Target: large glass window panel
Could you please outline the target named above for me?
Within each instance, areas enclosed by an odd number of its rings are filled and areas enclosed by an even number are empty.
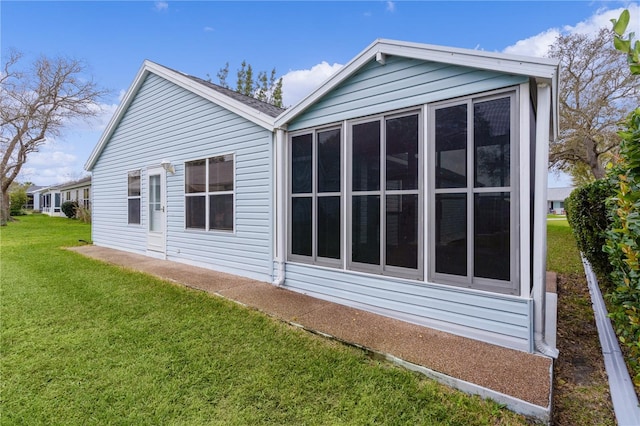
[[[313,146],[312,145],[313,138],[312,134],[304,134],[306,135],[294,136],[292,140],[292,193],[296,194],[301,193],[312,193],[312,166],[313,162],[312,153]]]
[[[475,194],[474,207],[474,276],[508,281],[510,277],[510,214],[511,208],[509,192],[499,192],[497,193],[485,193]]]
[[[233,155],[227,155],[210,158],[209,161],[209,192],[226,191],[232,191],[234,188],[234,170]]]
[[[340,259],[341,249],[341,245],[340,196],[330,196],[326,197],[317,197],[317,256],[327,258]]]
[[[185,165],[185,193],[201,193],[206,191],[206,159],[187,162]]]
[[[317,133],[317,151],[318,163],[317,192],[321,193],[328,192],[340,192],[341,188],[341,163],[340,159],[341,155],[340,128]]]
[[[312,255],[312,197],[296,197],[292,199],[292,227],[291,250],[292,254],[308,256]]]
[[[365,123],[352,126],[352,187],[353,191],[376,191],[380,189],[380,121],[377,121]]]
[[[390,195],[386,196],[386,264],[392,266],[404,267],[406,268],[417,269],[418,265],[418,194],[409,194],[407,195]]]
[[[128,224],[141,224],[140,215],[140,209],[141,205],[140,202],[140,198],[129,198],[128,201]]]
[[[418,114],[386,120],[386,190],[411,190],[418,189]]]
[[[376,265],[380,264],[380,195],[365,195],[363,196],[352,196],[352,261],[356,262]]]
[[[474,135],[475,149],[474,153],[475,161],[475,187],[506,187],[510,185],[510,136],[511,130],[510,97],[475,103],[474,106]]]
[[[467,194],[436,194],[435,199],[436,218],[435,229],[435,254],[436,260],[435,271],[438,273],[467,276]]]
[[[186,228],[205,229],[206,225],[206,196],[189,196],[185,198],[185,204]]]
[[[209,229],[233,231],[233,194],[222,194],[220,195],[210,195],[209,200],[210,204],[209,209]]]
[[[463,104],[436,110],[435,115],[435,184],[436,188],[461,188],[467,186],[467,174],[466,170],[467,166],[466,152],[467,142],[467,105]]]

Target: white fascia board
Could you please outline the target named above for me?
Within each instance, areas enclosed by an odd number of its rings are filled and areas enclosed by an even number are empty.
[[[544,81],[557,87],[557,76],[559,72],[559,61],[555,59],[531,57],[488,52],[473,50],[391,40],[378,39],[364,50],[334,75],[328,79],[317,89],[293,107],[276,118],[276,127],[285,125],[304,111],[327,93],[370,61],[376,59],[377,55],[398,56],[487,70],[533,77],[538,81]]]
[[[104,147],[110,137],[148,74],[152,73],[159,76],[232,112],[268,130],[273,132],[275,118],[263,114],[244,104],[203,85],[183,74],[150,61],[145,60],[122,101],[106,128],[93,151],[84,166],[87,171],[91,171]]]

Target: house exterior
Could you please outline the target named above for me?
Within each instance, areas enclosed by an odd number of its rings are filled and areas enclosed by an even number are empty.
[[[545,283],[548,142],[557,135],[558,61],[378,39],[300,103],[285,112],[196,78],[147,61],[143,64],[126,96],[85,166],[93,173],[93,242],[100,245],[213,269],[265,281],[320,298],[518,350],[557,356],[553,337],[547,335],[548,310]]]
[[[45,187],[39,189],[34,192],[34,209],[40,211],[41,213],[56,217],[62,215],[61,211],[62,197],[57,185],[53,186]]]
[[[38,210],[39,212],[40,207],[39,203],[40,203],[39,191],[45,187],[42,186],[32,185],[27,188],[26,192],[27,196],[27,203],[23,207],[24,209],[29,210]]]
[[[547,193],[548,205],[548,213],[553,214],[559,214],[563,215],[566,214],[565,207],[565,201],[571,193],[575,188],[573,187],[567,187],[563,188],[549,188]]]
[[[91,210],[91,176],[86,176],[80,179],[59,185],[58,190],[60,191],[62,204],[69,201],[76,202],[80,206],[88,210]]]

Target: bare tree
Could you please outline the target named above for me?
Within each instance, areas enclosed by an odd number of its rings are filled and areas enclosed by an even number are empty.
[[[0,225],[5,225],[9,219],[9,187],[18,175],[28,156],[46,143],[47,137],[58,135],[69,119],[94,116],[99,112],[97,102],[107,91],[98,88],[91,79],[85,79],[86,65],[76,59],[39,57],[26,69],[19,68],[22,55],[16,51],[11,51],[5,59],[0,76],[0,186],[1,193],[0,208]]]
[[[560,132],[558,140],[550,145],[550,167],[564,171],[572,175],[576,181],[589,180],[589,175],[597,179],[604,177],[606,164],[617,152],[620,140],[617,134],[617,125],[640,101],[639,78],[627,72],[626,58],[618,53],[611,45],[612,31],[603,27],[595,36],[576,34],[559,36],[551,47],[549,56],[561,59],[561,73],[559,93],[560,111]]]

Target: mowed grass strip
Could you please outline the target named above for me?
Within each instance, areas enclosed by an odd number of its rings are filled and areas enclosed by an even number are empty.
[[[469,396],[389,364],[372,360],[360,351],[298,330],[234,303],[137,273],[98,262],[61,248],[90,238],[90,226],[71,220],[33,214],[0,229],[1,269],[1,412],[0,421],[3,425],[18,424],[124,424],[421,424],[426,425],[527,424],[526,420],[490,401]]]

